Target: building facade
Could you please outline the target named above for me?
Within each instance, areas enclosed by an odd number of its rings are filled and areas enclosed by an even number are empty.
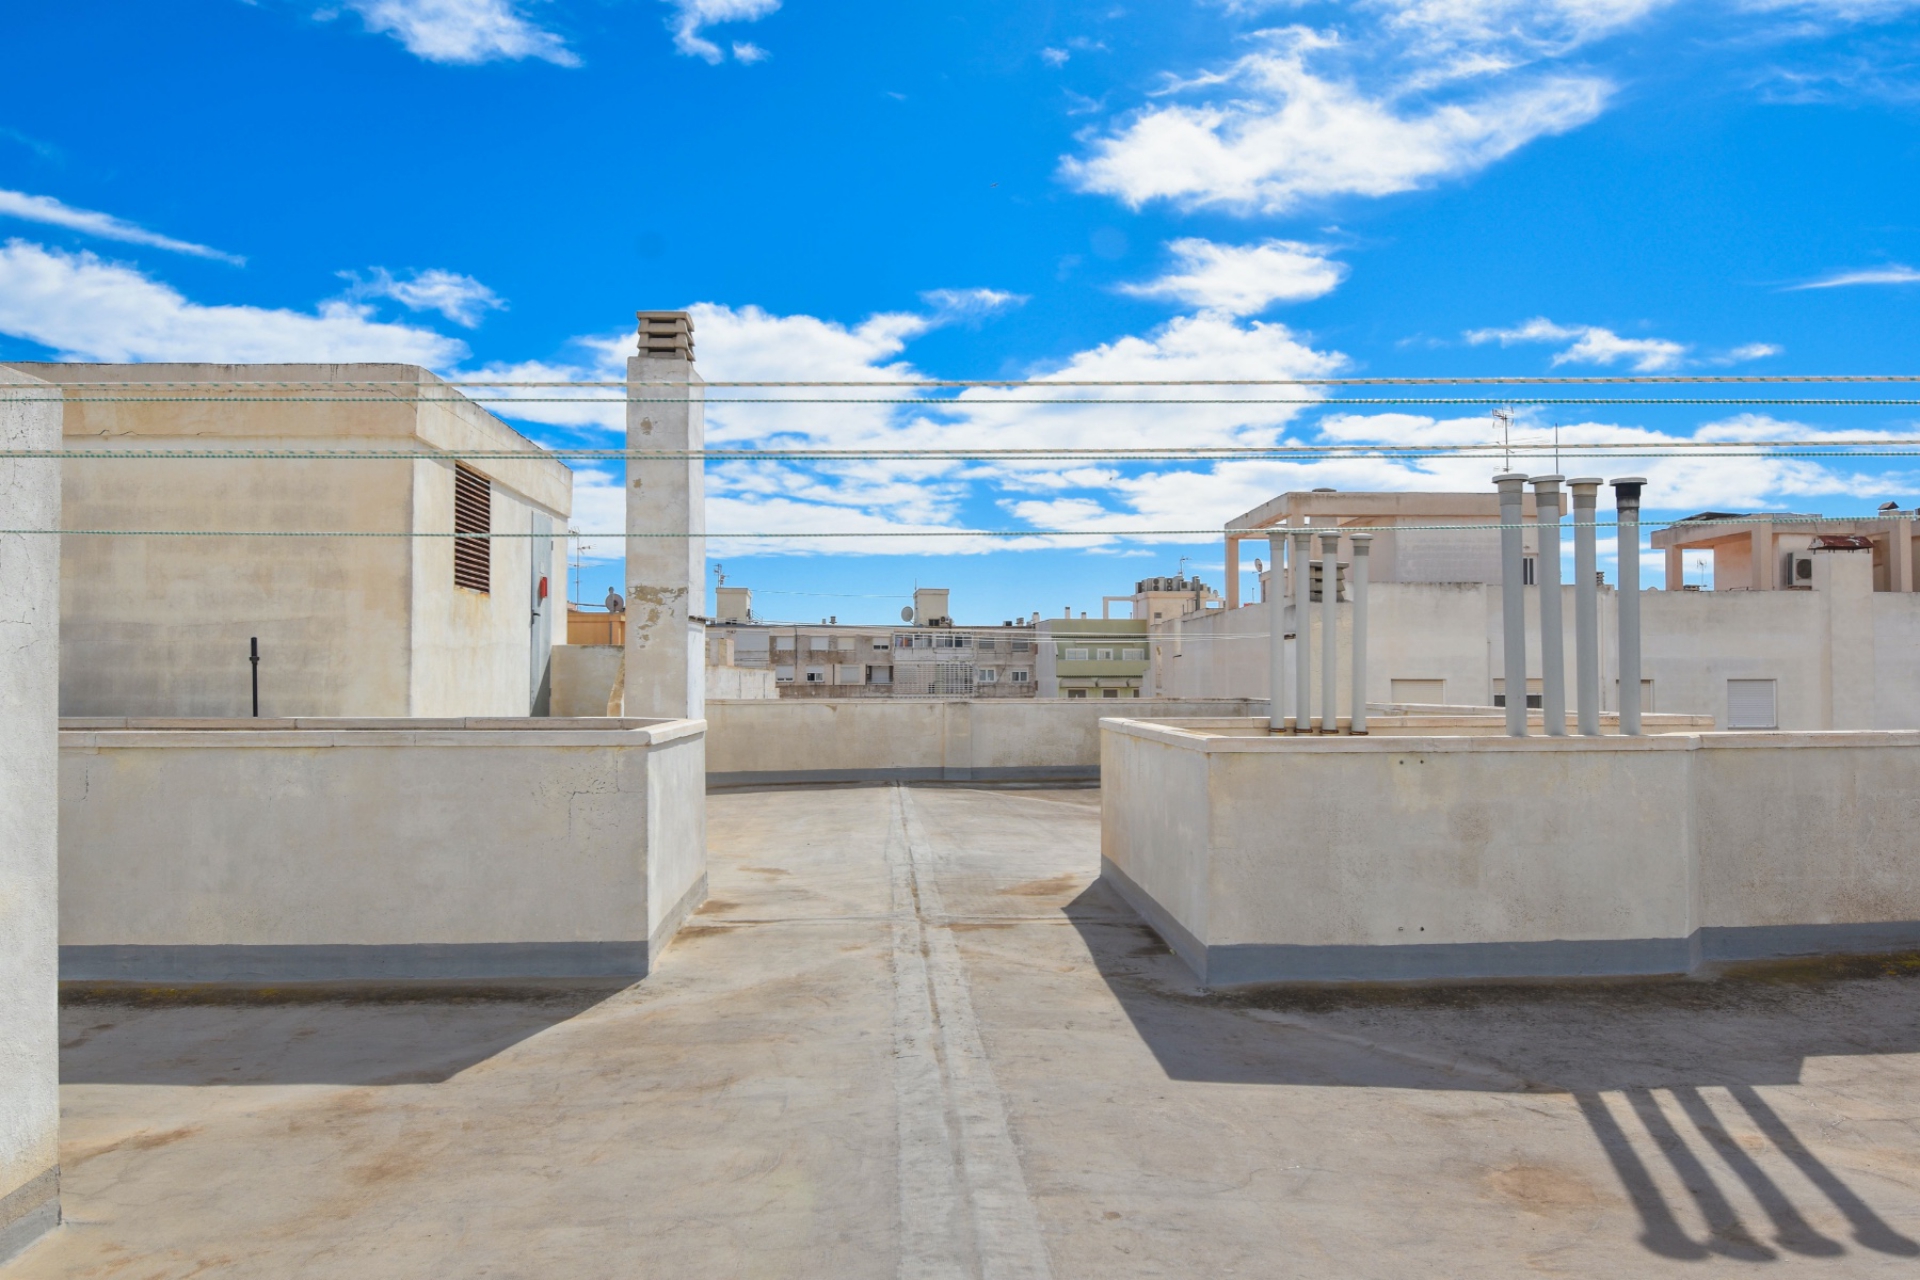
[[[70,533],[62,538],[61,714],[71,716],[247,716],[253,712],[253,642],[258,640],[259,713],[268,716],[523,716],[544,711],[565,576],[565,531],[572,493],[570,469],[424,369],[402,365],[61,364],[13,366],[65,389],[63,447],[113,453],[392,453],[394,458],[68,458],[61,467],[65,530],[128,530],[118,536]],[[192,387],[144,391],[134,383],[262,383],[226,403]],[[344,381],[375,388],[385,398],[371,403],[366,390],[330,402],[327,388]]]
[[[772,669],[780,697],[1033,698],[1037,690],[1038,651],[1033,622],[1007,622],[997,627],[957,627],[947,615],[948,592],[937,589],[917,590],[913,619],[900,625],[840,624],[833,617],[816,624],[768,622],[753,615],[750,588],[721,587],[717,595],[717,617],[707,626],[708,665]]]
[[[1920,729],[1920,593],[1877,589],[1885,559],[1866,536],[1826,536],[1800,553],[1806,572],[1798,590],[1648,590],[1641,593],[1642,710],[1712,716],[1720,729]],[[1370,703],[1492,706],[1505,702],[1502,604],[1497,563],[1479,568],[1463,557],[1458,581],[1371,580],[1367,696]],[[1269,689],[1270,610],[1248,606],[1150,624],[1151,668],[1146,692],[1159,697],[1266,697]],[[1545,598],[1528,573],[1525,590],[1529,701],[1542,691],[1539,615],[1557,604],[1567,637],[1575,626],[1573,585],[1561,586],[1558,602]],[[1603,584],[1598,598],[1602,708],[1618,709],[1618,593]],[[1338,714],[1348,714],[1351,604],[1344,588],[1336,596]],[[1282,644],[1295,646],[1300,623],[1290,602],[1284,606]],[[1326,651],[1318,604],[1309,623],[1315,663]],[[1416,508],[1436,495],[1339,495],[1342,499],[1405,498]],[[1565,687],[1573,688],[1575,648],[1565,644]]]

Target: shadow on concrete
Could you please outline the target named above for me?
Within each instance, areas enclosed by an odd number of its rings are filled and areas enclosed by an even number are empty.
[[[1571,1094],[1641,1220],[1643,1247],[1667,1258],[1764,1262],[1786,1255],[1842,1257],[1850,1246],[1815,1228],[1789,1191],[1762,1163],[1791,1166],[1803,1199],[1810,1189],[1846,1221],[1853,1246],[1896,1257],[1920,1258],[1920,1244],[1893,1228],[1789,1127],[1756,1087],[1798,1084],[1807,1058],[1920,1052],[1920,973],[1908,964],[1879,961],[1773,969],[1711,980],[1343,988],[1282,988],[1209,994],[1164,943],[1119,897],[1097,882],[1064,908],[1105,980],[1169,1078],[1205,1082]],[[1769,1219],[1764,1237],[1748,1227],[1722,1188],[1738,1183]],[[1693,1232],[1661,1188],[1676,1183],[1685,1190]],[[1765,1141],[1757,1149],[1728,1132],[1728,1120],[1759,1131]]]
[[[290,994],[192,992],[169,999],[148,995],[136,1000],[96,994],[64,999],[60,1015],[62,1084],[217,1086],[308,1084],[376,1086],[441,1082],[587,1010],[626,986],[605,986],[453,993],[360,991]]]

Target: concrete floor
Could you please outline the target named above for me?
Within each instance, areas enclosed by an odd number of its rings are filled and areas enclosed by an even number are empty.
[[[1097,888],[1098,792],[874,787],[733,793],[711,797],[712,897],[646,983],[621,991],[243,1004],[74,1005],[65,1011],[65,1227],[17,1259],[0,1277],[556,1277],[711,1276],[930,1277],[1667,1275],[1768,1265],[1769,1275],[1875,1275],[1920,1271],[1920,969],[1860,965],[1859,974],[1545,991],[1498,989],[1342,996],[1207,997],[1126,908]]]

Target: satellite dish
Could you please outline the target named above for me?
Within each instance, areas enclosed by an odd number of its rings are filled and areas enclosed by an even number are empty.
[[[910,606],[904,606],[900,612],[900,617],[903,622],[911,622],[914,618],[914,609]]]

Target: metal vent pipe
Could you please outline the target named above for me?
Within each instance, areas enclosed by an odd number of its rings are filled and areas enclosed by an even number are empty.
[[[1285,593],[1281,567],[1284,561],[1287,535],[1284,529],[1277,529],[1269,534],[1271,556],[1267,596],[1270,640],[1269,665],[1270,689],[1270,731],[1276,733],[1284,732],[1289,694],[1286,668],[1285,639]]]
[[[1600,686],[1596,536],[1597,488],[1604,482],[1598,477],[1582,477],[1567,481],[1572,495],[1575,554],[1575,635],[1578,732],[1584,736],[1599,736]]]
[[[1507,735],[1522,738],[1528,735],[1526,687],[1526,644],[1524,602],[1522,522],[1526,476],[1519,473],[1501,473],[1493,478],[1499,494],[1502,577],[1504,688]]]
[[[1322,705],[1320,732],[1326,734],[1337,733],[1337,617],[1338,575],[1337,556],[1340,534],[1336,531],[1321,533],[1322,565]]]
[[[1549,736],[1566,736],[1566,710],[1561,569],[1561,475],[1532,477],[1536,502],[1537,552],[1536,556],[1543,683],[1542,705],[1544,732]]]
[[[1640,547],[1639,512],[1645,477],[1629,477],[1612,480],[1616,502],[1619,598],[1617,611],[1619,631],[1618,652],[1620,686],[1619,707],[1621,735],[1641,735],[1641,702]]]
[[[1289,563],[1294,580],[1295,682],[1294,728],[1296,733],[1311,732],[1311,605],[1310,570],[1312,532],[1300,527],[1292,532],[1292,552]]]
[[[1368,596],[1370,573],[1370,545],[1374,535],[1366,533],[1352,534],[1352,571],[1350,579],[1353,609],[1351,666],[1352,704],[1350,732],[1355,735],[1367,734],[1367,659]]]

